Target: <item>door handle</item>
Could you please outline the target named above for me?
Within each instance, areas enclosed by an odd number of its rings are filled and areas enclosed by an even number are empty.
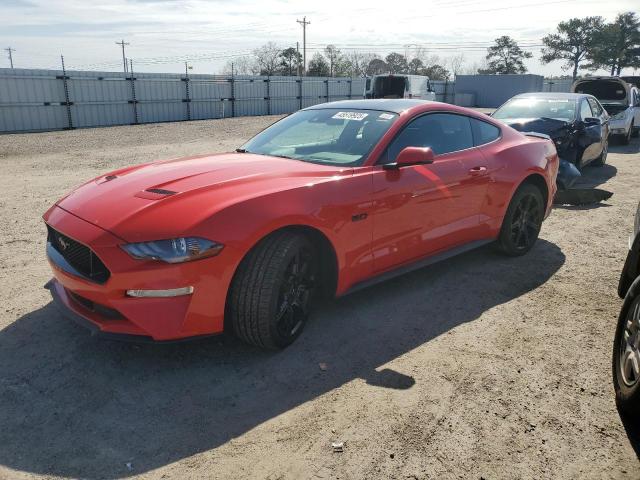
[[[487,167],[483,166],[477,166],[470,169],[469,170],[469,174],[477,176],[478,175],[482,175],[487,173]]]

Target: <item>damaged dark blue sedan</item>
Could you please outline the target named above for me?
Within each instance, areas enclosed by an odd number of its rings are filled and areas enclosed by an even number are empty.
[[[609,116],[595,97],[585,94],[548,92],[550,93],[529,93],[517,95],[509,100],[495,111],[491,116],[522,132],[534,132],[546,134],[554,141],[561,161],[561,170],[558,175],[558,185],[560,189],[568,189],[579,175],[579,170],[589,164],[600,166],[605,164],[608,152],[609,134]]]

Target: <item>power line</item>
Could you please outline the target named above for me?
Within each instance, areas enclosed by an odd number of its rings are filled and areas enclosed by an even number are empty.
[[[129,45],[129,43],[125,42],[124,41],[124,40],[119,41],[121,42],[114,42],[118,45],[121,45],[122,49],[123,65],[125,75],[127,72],[127,62],[125,52],[125,45]]]
[[[10,63],[10,68],[12,69],[14,68],[13,63],[12,52],[16,51],[12,47],[8,47],[4,50],[8,52],[8,56]]]
[[[304,16],[302,21],[298,20],[295,21],[303,26],[303,74],[306,75],[306,64],[307,66],[306,59],[306,26],[310,24],[311,23],[310,21],[306,21],[306,16]]]

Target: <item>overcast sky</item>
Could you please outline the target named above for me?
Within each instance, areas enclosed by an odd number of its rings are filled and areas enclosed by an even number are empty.
[[[560,64],[541,65],[539,61],[540,38],[554,30],[557,23],[568,18],[600,15],[611,21],[619,11],[638,10],[638,0],[447,0],[358,1],[334,0],[311,1],[255,0],[0,0],[0,47],[14,47],[14,67],[58,68],[61,52],[69,69],[117,70],[122,68],[122,53],[116,42],[122,39],[131,44],[126,47],[127,56],[133,59],[136,71],[171,72],[183,71],[185,59],[193,65],[193,73],[218,73],[230,57],[250,53],[253,48],[272,40],[285,49],[299,41],[302,49],[302,27],[295,21],[305,16],[312,22],[307,28],[308,57],[328,43],[333,43],[346,52],[353,49],[385,55],[392,51],[411,52],[419,46],[442,58],[463,53],[467,64],[479,63],[492,40],[501,35],[509,35],[535,54],[527,63],[530,73],[561,74]],[[8,66],[7,52],[3,50],[2,66]]]

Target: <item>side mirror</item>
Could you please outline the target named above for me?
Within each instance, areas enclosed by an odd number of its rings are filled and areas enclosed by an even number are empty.
[[[592,117],[588,117],[583,120],[585,126],[591,126],[600,125],[601,123],[600,119]]]
[[[396,170],[402,167],[406,166],[424,164],[430,164],[434,162],[435,155],[430,147],[405,147],[398,155],[395,163],[384,164],[383,167],[386,170]]]

